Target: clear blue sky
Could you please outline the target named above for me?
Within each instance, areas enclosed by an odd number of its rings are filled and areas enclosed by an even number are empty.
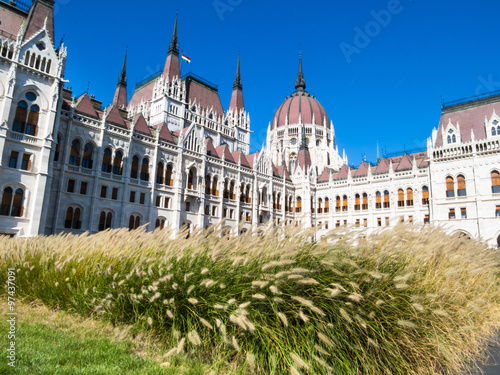
[[[252,139],[251,152],[259,150],[265,138],[267,126],[282,101],[293,91],[298,65],[299,46],[302,46],[304,72],[308,90],[322,103],[334,124],[339,150],[345,149],[351,164],[359,164],[365,154],[368,161],[375,161],[377,140],[381,151],[389,153],[425,147],[433,127],[438,127],[442,98],[449,101],[500,89],[500,54],[496,17],[500,12],[499,0],[455,1],[405,0],[319,1],[203,0],[99,1],[56,0],[56,44],[64,33],[68,52],[66,76],[76,95],[84,93],[90,80],[90,93],[107,105],[111,102],[121,67],[125,50],[128,46],[128,84],[130,98],[137,82],[162,69],[171,37],[176,12],[179,8],[179,42],[181,50],[193,60],[190,66],[183,63],[183,73],[189,70],[217,84],[223,107],[228,108],[239,49],[245,104],[251,116]],[[361,37],[359,29],[367,36]]]

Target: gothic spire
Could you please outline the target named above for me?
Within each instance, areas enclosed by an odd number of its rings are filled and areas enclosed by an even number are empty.
[[[113,100],[112,104],[118,106],[119,108],[123,108],[127,106],[127,82],[126,71],[127,51],[125,54],[122,70],[118,80],[117,86]]]
[[[239,112],[239,111],[244,110],[244,102],[243,98],[242,85],[240,71],[240,55],[238,55],[238,59],[236,75],[233,85],[233,89],[229,108],[233,110],[235,114]]]
[[[126,74],[127,53],[129,51],[126,51],[124,58],[124,60],[122,70],[118,81],[119,85],[120,83],[126,85],[127,81]]]
[[[237,88],[242,89],[242,85],[240,73],[240,55],[238,55],[238,58],[236,76],[233,85],[233,89]]]
[[[172,37],[168,52],[172,52],[178,55],[179,55],[179,50],[177,34],[178,18],[178,13],[177,13]]]
[[[299,69],[296,82],[295,81],[295,85],[296,91],[304,91],[306,87],[306,83],[302,70],[302,55],[300,51],[299,65]]]
[[[169,81],[172,82],[173,78],[176,77],[180,78],[180,71],[179,50],[177,34],[178,22],[178,16],[177,14],[175,21],[173,33],[171,42],[169,47],[168,52],[163,71],[163,76],[165,79],[169,76]]]

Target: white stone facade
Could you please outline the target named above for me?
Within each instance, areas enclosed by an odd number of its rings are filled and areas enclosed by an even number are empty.
[[[319,238],[335,227],[347,225],[369,232],[393,226],[402,221],[420,225],[427,223],[446,226],[448,230],[484,240],[496,247],[500,239],[500,187],[496,186],[495,172],[500,172],[500,120],[500,97],[491,97],[444,108],[439,128],[433,131],[426,152],[381,159],[374,165],[364,162],[356,168],[348,166],[346,154],[339,155],[333,126],[317,101],[306,94],[301,65],[294,95],[317,105],[309,115],[303,107],[294,110],[293,96],[289,100],[286,118],[281,124],[279,113],[269,126],[266,145],[260,152],[249,155],[250,118],[244,107],[238,68],[229,110],[223,111],[216,87],[195,75],[179,76],[176,25],[164,72],[137,87],[130,102],[120,101],[120,90],[126,90],[125,63],[113,103],[106,108],[96,99],[85,94],[73,99],[71,90],[62,89],[66,52],[64,45],[55,49],[46,22],[37,33],[25,39],[25,26],[21,26],[17,36],[1,40],[0,67],[0,179],[1,197],[0,234],[27,236],[40,234],[97,232],[109,228],[146,226],[148,231],[169,226],[180,228],[184,225],[204,228],[224,221],[234,234],[257,227],[273,220],[278,224],[315,226]],[[449,192],[449,177],[454,180],[453,194]],[[50,6],[51,1],[34,1]],[[13,6],[1,3],[7,10]]]

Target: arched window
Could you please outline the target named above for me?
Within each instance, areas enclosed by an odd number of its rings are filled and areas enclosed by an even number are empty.
[[[244,203],[245,202],[246,202],[245,190],[245,186],[243,182],[240,186],[240,202]]]
[[[491,129],[492,136],[493,136],[497,135],[496,128],[493,126]]]
[[[164,229],[165,225],[166,219],[162,217],[158,217],[156,220],[155,227],[155,229]]]
[[[449,134],[447,137],[447,143],[450,144],[452,143],[451,137]]]
[[[187,188],[191,190],[195,189],[197,187],[195,186],[196,180],[196,168],[193,167],[189,169],[188,174]]]
[[[164,164],[161,160],[157,165],[156,176],[156,183],[159,184],[163,184],[164,182]]]
[[[423,186],[422,191],[422,205],[428,205],[429,203],[429,188],[427,186]]]
[[[111,173],[112,166],[111,161],[112,156],[112,152],[110,148],[105,148],[104,151],[103,155],[102,168],[102,172],[109,173]]]
[[[302,201],[300,195],[299,198],[298,196],[296,200],[297,202],[296,207],[296,211],[297,213],[301,212],[302,208]]]
[[[22,217],[24,213],[23,201],[24,196],[24,192],[22,189],[18,188],[15,192],[12,202],[11,216],[18,217]]]
[[[111,228],[112,217],[112,213],[111,212],[101,211],[100,215],[98,231],[103,231]]]
[[[227,178],[226,180],[225,178],[224,183],[223,198],[225,199],[229,199],[229,191],[228,186],[229,182]]]
[[[80,164],[80,151],[81,145],[79,140],[75,139],[72,143],[71,148],[69,160],[69,164],[75,166],[79,166]]]
[[[500,174],[497,170],[491,172],[492,188],[492,193],[500,193]]]
[[[380,191],[377,191],[376,194],[376,209],[380,209],[382,206],[382,196]]]
[[[60,133],[58,133],[57,138],[57,142],[55,146],[54,161],[54,162],[58,162],[60,153],[61,145],[62,141],[62,137]]]
[[[323,209],[322,205],[323,201],[322,198],[319,198],[318,201],[318,213],[322,213]]]
[[[235,182],[233,179],[230,184],[230,186],[229,195],[231,200],[235,200]]]
[[[454,187],[454,179],[450,176],[449,175],[446,179],[446,197],[453,197],[455,196]]]
[[[17,106],[13,125],[13,131],[21,133],[25,133],[26,128],[26,124],[27,110],[28,106],[26,102],[24,101],[20,101]]]
[[[452,143],[456,143],[456,136],[454,133],[452,136]]]
[[[123,154],[121,151],[117,151],[115,154],[115,156],[113,162],[113,174],[118,175],[122,175],[123,170],[122,166],[123,162]]]
[[[247,185],[246,188],[246,203],[251,203],[250,189],[250,185]]]
[[[143,158],[141,167],[140,180],[147,181],[149,181],[149,161],[147,158]]]
[[[172,177],[173,168],[172,164],[167,164],[167,166],[165,174],[165,185],[169,186],[173,186],[173,182]]]
[[[329,198],[325,198],[325,207],[324,212],[327,213],[329,212]]]
[[[211,176],[209,175],[208,174],[205,178],[205,194],[210,195],[211,193]]]
[[[403,189],[398,189],[398,207],[404,207],[405,204],[404,199],[405,201],[404,193]]]
[[[336,205],[335,210],[336,212],[340,212],[341,210],[341,200],[340,196],[336,196]]]
[[[390,208],[390,196],[389,191],[385,190],[387,191],[384,191],[384,208]]]
[[[347,195],[344,195],[343,198],[342,206],[342,210],[343,212],[347,212],[348,210],[348,199]]]
[[[134,214],[130,216],[129,221],[129,230],[134,230],[140,227],[140,222],[141,220],[139,215],[134,215]]]
[[[465,177],[462,175],[458,175],[457,178],[458,192],[457,190],[458,196],[466,196],[466,186]]]
[[[354,209],[357,211],[358,210],[360,210],[360,196],[359,194],[355,194],[355,205]]]
[[[84,149],[82,163],[82,167],[88,169],[92,169],[93,163],[92,157],[93,153],[93,148],[92,144],[89,142],[85,144]]]
[[[11,208],[13,196],[13,189],[10,187],[6,187],[3,192],[1,204],[0,209],[0,215],[6,216],[10,216],[11,212]]]
[[[277,195],[277,203],[276,203],[278,211],[279,210],[281,210],[281,193],[278,192]]]
[[[139,160],[138,156],[134,155],[132,159],[131,168],[131,178],[133,179],[137,179],[138,175],[138,170]]]
[[[68,229],[81,229],[81,212],[80,208],[74,208],[70,206],[70,207],[67,208],[64,227]]]
[[[368,208],[368,197],[367,193],[363,193],[363,199],[362,208],[363,210],[367,210]]]
[[[276,209],[277,208],[276,203],[276,192],[273,192],[272,197],[272,201],[273,209]]]
[[[261,200],[260,204],[266,206],[268,205],[267,198],[267,188],[265,187],[263,187],[261,194],[260,200]]]
[[[412,188],[407,188],[407,196],[406,205],[410,207],[414,205],[413,192]]]
[[[38,125],[39,112],[40,110],[38,105],[32,105],[29,112],[28,117],[26,128],[26,134],[33,135],[31,136],[35,136],[37,135]]]
[[[217,188],[218,184],[218,180],[217,176],[214,176],[212,182],[212,189],[211,194],[214,196],[218,196],[219,194],[219,192]]]

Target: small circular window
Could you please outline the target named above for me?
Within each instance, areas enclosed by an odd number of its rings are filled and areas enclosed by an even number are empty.
[[[29,92],[25,94],[27,100],[28,99],[30,101],[35,101],[37,97],[36,94],[32,93],[33,92]]]
[[[291,141],[291,145],[296,145],[297,143],[297,139],[296,138],[292,138]]]

